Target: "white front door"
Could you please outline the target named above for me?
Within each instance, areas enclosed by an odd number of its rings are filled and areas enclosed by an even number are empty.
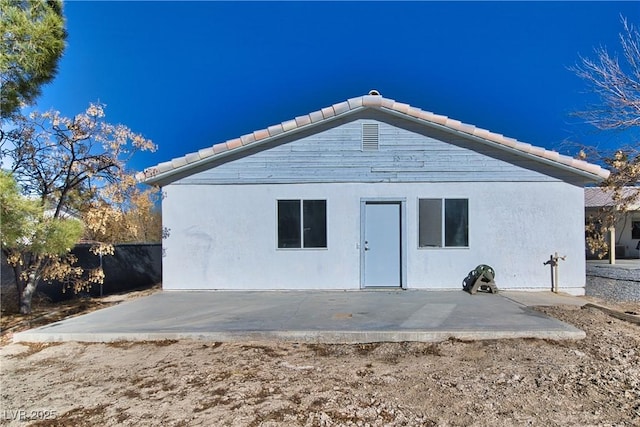
[[[362,261],[364,265],[362,269],[362,283],[364,287],[400,287],[402,282],[401,241],[401,202],[365,202],[362,221],[364,221],[362,241],[361,240]]]

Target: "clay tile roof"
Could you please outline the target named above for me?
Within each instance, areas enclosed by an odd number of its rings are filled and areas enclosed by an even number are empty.
[[[228,148],[226,144],[222,143],[223,144],[217,144],[212,147],[214,154],[218,154],[224,152],[228,150]]]
[[[297,126],[297,127],[301,127],[311,123],[311,119],[310,119],[309,115],[305,115],[307,116],[302,116],[296,117],[295,121]]]
[[[610,172],[599,166],[565,156],[553,151],[529,144],[443,116],[383,97],[373,90],[370,94],[353,98],[283,122],[201,150],[170,161],[161,163],[138,174],[138,179],[151,184],[155,184],[172,175],[216,158],[246,147],[265,142],[310,126],[332,120],[336,117],[365,109],[376,109],[447,131],[459,133],[478,141],[560,167],[568,168],[596,180],[607,178]]]
[[[254,131],[253,134],[256,141],[258,141],[269,137],[270,135],[268,130],[266,129],[261,129],[263,130]]]
[[[335,115],[335,112],[332,106],[330,107],[326,107],[321,110],[321,114],[322,113],[324,118],[326,119],[331,117]]]
[[[181,167],[187,165],[187,161],[185,157],[180,157],[182,158],[176,158],[171,160],[171,164],[172,168],[176,169]]]
[[[363,97],[359,97],[357,98],[352,98],[347,101],[350,109],[354,109],[363,105]]]
[[[349,103],[345,101],[345,102],[338,103],[333,105],[333,109],[334,109],[336,115],[342,114],[347,112],[350,110]]]
[[[280,134],[284,131],[281,124],[276,124],[278,125],[273,125],[268,127],[268,131],[270,135],[270,136],[274,136]]]
[[[213,147],[207,147],[209,148],[202,149],[198,151],[199,157],[202,159],[212,156],[215,154],[217,154]],[[216,146],[221,147],[220,143]]]
[[[241,138],[235,138],[237,139],[230,140],[226,142],[226,143],[228,150],[232,150],[240,147],[243,145],[242,142]]]
[[[187,163],[192,163],[197,161],[201,159],[199,153],[192,153],[188,154],[184,157]]]
[[[242,145],[248,145],[256,141],[255,135],[252,133],[250,134],[248,134],[241,136],[240,140],[241,140]]]
[[[310,113],[309,116],[311,120],[313,123],[323,120],[323,115],[321,111],[317,111]]]
[[[293,130],[297,128],[298,126],[295,120],[290,120],[282,123],[282,127],[285,132]]]
[[[382,99],[384,99],[380,96],[372,95],[366,95],[362,97],[362,105],[365,106],[381,106],[382,104]]]

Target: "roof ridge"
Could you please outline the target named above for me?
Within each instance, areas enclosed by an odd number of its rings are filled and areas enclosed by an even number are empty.
[[[194,163],[205,161],[225,153],[291,132],[297,131],[360,109],[369,108],[382,109],[436,126],[471,136],[502,147],[508,149],[544,160],[570,167],[603,178],[609,177],[609,171],[598,165],[593,164],[561,154],[555,151],[536,146],[469,124],[384,97],[372,90],[369,94],[349,99],[296,118],[282,122],[200,150],[171,160],[146,169],[137,175],[138,181],[146,181],[166,173],[170,173]]]

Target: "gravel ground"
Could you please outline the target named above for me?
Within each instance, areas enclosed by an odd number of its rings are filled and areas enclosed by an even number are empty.
[[[610,301],[619,301],[640,302],[640,269],[630,268],[623,268],[597,264],[587,264],[587,272],[585,292],[586,295],[595,297]]]

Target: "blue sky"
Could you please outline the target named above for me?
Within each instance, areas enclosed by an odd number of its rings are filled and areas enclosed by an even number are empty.
[[[568,116],[593,100],[583,82],[567,69],[579,60],[579,55],[593,56],[593,48],[602,45],[619,52],[620,13],[640,25],[640,5],[631,2],[199,2],[65,2],[69,38],[56,80],[45,87],[36,107],[40,110],[54,108],[69,116],[82,112],[91,100],[106,103],[108,122],[122,123],[158,143],[158,152],[138,155],[130,166],[138,170],[319,109],[377,89],[383,96],[543,147],[566,152],[567,140],[610,147],[620,143],[620,134],[598,132]]]

